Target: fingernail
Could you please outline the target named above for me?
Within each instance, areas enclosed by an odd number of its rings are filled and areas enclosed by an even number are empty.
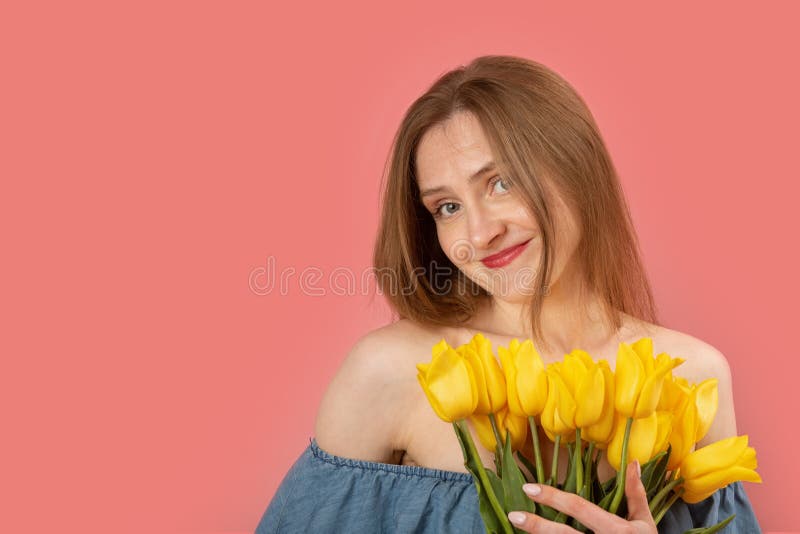
[[[516,525],[522,525],[525,521],[525,517],[524,513],[520,512],[509,512],[508,517],[510,522]]]
[[[634,460],[636,469],[637,471],[638,477],[641,478],[641,467],[639,462],[637,461],[639,460]]]
[[[537,484],[524,484],[522,488],[524,492],[530,496],[535,496],[541,494],[541,487]]]

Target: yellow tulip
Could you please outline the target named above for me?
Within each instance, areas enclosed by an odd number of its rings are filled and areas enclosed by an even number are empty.
[[[565,357],[564,368],[565,374],[574,369],[575,384],[574,396],[577,406],[575,416],[575,426],[582,429],[597,423],[603,414],[605,397],[605,381],[602,369],[584,351],[574,351]]]
[[[498,352],[505,376],[507,389],[507,400],[510,411],[518,416],[537,416],[542,412],[547,398],[548,390],[548,384],[545,372],[545,367],[540,355],[536,350],[531,340],[526,340],[521,343],[516,339],[512,339],[508,348],[500,346]]]
[[[698,423],[695,438],[695,442],[699,442],[707,433],[715,417],[718,407],[718,379],[714,378],[710,378],[696,385],[696,395],[695,402],[697,410]]]
[[[552,363],[546,367],[546,374],[548,382],[548,393],[544,408],[540,417],[540,423],[550,441],[555,441],[557,435],[562,437],[562,443],[571,442],[575,435],[574,428],[568,430],[564,433],[565,426],[563,420],[564,418],[569,419],[569,398],[560,400],[559,389],[567,389],[558,375],[558,363]],[[559,402],[564,404],[560,414],[558,408]],[[574,420],[574,407],[571,411]]]
[[[430,363],[421,363],[416,366],[419,372],[417,378],[436,414],[443,420],[447,422],[454,422],[468,417],[473,414],[478,402],[478,393],[472,369],[468,362],[443,339],[432,348],[432,359]]]
[[[615,373],[615,386],[616,394],[615,405],[618,412],[627,417],[632,416],[635,410],[636,402],[645,380],[645,368],[642,361],[629,344],[622,342],[619,347],[617,357]]]
[[[680,358],[672,358],[665,353],[660,354],[655,360],[652,355],[652,340],[648,338],[643,338],[632,345],[622,342],[619,347],[616,365],[615,380],[616,397],[615,402],[616,409],[620,414],[637,419],[650,416],[656,409],[660,399],[664,380],[668,372],[685,361]]]
[[[673,413],[677,413],[681,403],[685,397],[690,392],[691,388],[686,380],[681,377],[675,377],[670,370],[665,377],[660,398],[656,409],[660,411],[669,411]]]
[[[657,435],[653,449],[652,456],[654,456],[662,451],[667,450],[669,443],[669,439],[671,432],[674,415],[670,412],[666,411],[656,411],[655,413],[657,417]]]
[[[552,363],[544,370],[547,377],[547,397],[539,421],[547,437],[551,441],[556,441],[556,436],[561,435],[563,424],[557,410],[559,399],[558,388],[554,376],[554,366],[559,365],[556,363]]]
[[[578,406],[571,390],[564,379],[564,376],[569,374],[566,369],[562,369],[561,365],[557,363],[550,366],[547,370],[548,375],[552,380],[548,388],[555,389],[555,403],[554,434],[564,436],[575,430],[576,426],[575,418]]]
[[[604,383],[603,390],[604,395],[602,403],[602,409],[600,418],[597,422],[582,429],[582,436],[586,441],[595,442],[598,449],[605,449],[612,438],[616,413],[614,404],[615,398],[615,387],[614,376],[607,361],[605,360],[599,360],[598,366],[602,374]]]
[[[748,435],[727,438],[710,444],[687,455],[681,464],[679,473],[684,479],[683,485],[685,492],[681,498],[688,503],[696,503],[708,497],[718,490],[736,481],[761,482],[761,477],[755,470],[757,466],[756,453],[754,449],[748,446]]]
[[[656,409],[658,411],[667,411],[675,413],[677,411],[681,398],[681,389],[675,382],[670,372],[669,374],[668,372],[663,383],[662,390]]]
[[[655,411],[650,416],[633,420],[630,433],[627,452],[627,461],[631,462],[634,458],[638,460],[640,464],[644,464],[652,458],[658,435],[658,418]],[[623,443],[627,417],[617,413],[615,424],[614,434],[607,450],[607,458],[610,465],[616,470],[620,470]]]
[[[690,453],[696,442],[695,438],[697,434],[698,420],[696,400],[697,389],[690,389],[688,393],[682,390],[680,402],[678,408],[674,413],[673,423],[669,438],[669,442],[672,448],[667,467],[668,470],[673,470],[677,468],[685,457]]]
[[[678,378],[671,386],[665,381],[665,387],[672,389],[677,401],[677,407],[673,410],[674,422],[669,438],[672,449],[667,469],[675,469],[692,449],[706,434],[716,414],[718,406],[718,380],[714,378],[708,379],[698,384],[689,385],[684,379]]]
[[[478,403],[474,413],[485,415],[498,412],[506,403],[506,380],[498,362],[492,351],[491,342],[479,333],[474,336],[470,342],[456,349],[471,365],[478,392]]]
[[[511,446],[512,450],[518,450],[523,448],[527,438],[528,426],[526,417],[515,416],[506,408],[495,415],[499,432],[502,439],[505,439],[506,430],[510,431],[511,439]],[[479,440],[486,449],[495,452],[496,440],[488,415],[478,414],[474,414],[470,419],[474,426],[478,435]]]

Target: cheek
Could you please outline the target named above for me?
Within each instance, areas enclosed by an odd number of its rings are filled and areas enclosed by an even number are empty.
[[[452,252],[453,244],[453,238],[445,231],[438,231],[437,234],[439,244],[446,257],[453,261],[453,256]]]
[[[538,225],[535,216],[528,210],[526,206],[518,202],[510,213],[513,213],[513,219],[515,223],[524,228],[535,228],[538,232]]]
[[[437,235],[440,246],[444,253],[452,263],[458,266],[474,260],[475,255],[473,245],[469,240],[462,237],[455,228],[455,225],[438,231]]]

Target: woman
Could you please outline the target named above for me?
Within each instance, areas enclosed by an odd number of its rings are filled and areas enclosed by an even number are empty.
[[[316,438],[287,475],[259,525],[257,532],[483,532],[475,491],[451,426],[437,419],[417,381],[415,364],[429,359],[432,346],[442,339],[457,347],[480,331],[496,345],[508,345],[512,338],[531,339],[547,363],[578,347],[614,365],[619,344],[650,336],[655,349],[686,360],[674,373],[696,383],[713,376],[719,379],[719,411],[702,445],[737,434],[729,367],[722,353],[690,336],[659,326],[631,220],[613,165],[590,112],[575,90],[555,73],[536,62],[509,56],[485,56],[443,75],[407,112],[395,138],[386,184],[382,219],[374,256],[378,285],[400,320],[363,336],[354,346],[324,396],[315,428]],[[548,488],[532,499],[559,507],[598,531],[657,532],[633,468],[628,470],[630,522],[586,504],[579,497]],[[758,527],[741,483],[735,483],[696,505],[676,504],[658,526],[665,533],[719,521],[735,511],[738,531],[751,532]],[[512,515],[527,532],[562,532],[565,527],[528,514]],[[600,468],[601,479],[611,478],[613,470],[604,460]],[[484,465],[493,465],[490,451],[482,450]],[[546,465],[553,455],[552,444],[543,451]],[[567,455],[560,454],[563,472]]]

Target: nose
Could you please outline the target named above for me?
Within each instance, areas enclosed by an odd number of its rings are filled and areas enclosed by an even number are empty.
[[[501,215],[490,208],[479,204],[473,207],[471,211],[467,214],[468,224],[469,238],[476,250],[487,249],[491,248],[497,237],[502,235],[505,231],[505,224]]]

